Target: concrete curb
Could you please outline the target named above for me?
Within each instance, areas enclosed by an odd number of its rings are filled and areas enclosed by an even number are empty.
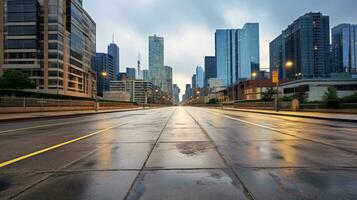
[[[242,112],[256,113],[261,114],[275,115],[282,116],[296,117],[305,118],[315,119],[324,120],[337,121],[346,122],[350,122],[357,123],[357,119],[352,119],[336,118],[324,117],[314,116],[310,116],[295,114],[287,114],[276,112],[277,113],[271,112],[266,112],[255,110],[247,110],[241,109],[227,108],[223,108],[223,110],[239,111]]]
[[[35,119],[45,119],[43,118],[50,119],[54,119],[64,117],[71,117],[91,115],[102,114],[112,113],[119,112],[125,112],[134,111],[143,110],[142,108],[138,109],[123,109],[104,111],[95,112],[79,113],[75,113],[59,115],[41,116],[36,116],[22,117],[16,118],[0,119],[0,122],[6,122],[19,121],[31,119],[37,120]],[[153,109],[151,108],[147,108],[144,110],[148,109]]]

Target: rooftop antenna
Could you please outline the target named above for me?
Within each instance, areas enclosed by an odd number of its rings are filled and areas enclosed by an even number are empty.
[[[114,43],[114,32],[112,35],[112,43]]]
[[[138,55],[137,66],[138,71],[138,75],[140,75],[141,71],[141,65],[140,67],[141,61],[141,56],[139,51]]]

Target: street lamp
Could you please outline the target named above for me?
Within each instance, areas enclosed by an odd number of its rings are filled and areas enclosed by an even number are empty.
[[[278,113],[279,109],[279,72],[277,68],[276,71],[276,88],[277,92],[276,97],[276,110]],[[290,60],[289,60],[285,62],[284,68],[287,69],[292,69],[294,65],[294,62]]]
[[[288,69],[292,68],[294,64],[292,61],[288,61],[285,63],[285,67]]]
[[[100,74],[101,74],[102,79],[105,79],[107,76],[108,75],[106,71],[103,70]],[[98,93],[97,91],[96,98],[96,103],[95,110],[98,111]],[[104,93],[104,82],[103,80],[103,84],[102,89]],[[98,79],[98,75],[97,77],[97,81],[100,81]],[[104,97],[104,94],[103,95]]]
[[[255,72],[253,72],[252,75],[252,76],[255,81],[256,76],[257,78],[257,73]]]

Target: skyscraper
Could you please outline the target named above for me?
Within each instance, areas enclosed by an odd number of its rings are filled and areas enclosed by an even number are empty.
[[[206,56],[205,59],[205,66],[204,87],[207,87],[208,85],[208,79],[211,78],[217,78],[217,73],[216,60],[214,56]]]
[[[96,24],[87,12],[83,9],[81,1],[77,0],[52,1],[46,0],[1,0],[0,6],[0,75],[3,70],[16,69],[20,69],[36,82],[38,88],[44,92],[85,97],[94,97],[93,93],[95,85]]]
[[[151,79],[154,85],[161,87],[163,78],[162,76],[164,73],[164,45],[164,39],[165,38],[154,35],[153,36],[149,36],[149,71]]]
[[[279,71],[283,74],[282,78],[310,77],[315,76],[323,76],[331,72],[329,59],[330,49],[329,40],[330,42],[329,27],[329,16],[324,16],[320,13],[307,13],[296,20],[283,31],[281,35],[274,40],[271,44],[271,67],[279,67]],[[279,54],[280,48],[282,51],[281,58]],[[286,63],[290,63],[290,66],[286,66]]]
[[[197,85],[196,74],[193,74],[191,78],[191,81],[192,89],[196,89],[197,86],[196,83]]]
[[[165,92],[169,94],[172,95],[172,91],[173,77],[173,72],[171,67],[169,66],[163,66],[163,70],[159,70],[163,72],[161,84],[161,89],[164,93]]]
[[[202,68],[203,67],[197,66],[196,69],[196,78],[195,76],[196,82],[196,87],[199,88],[204,88],[204,72]]]
[[[179,99],[180,89],[177,84],[173,84],[173,95],[172,93],[173,99],[174,99],[176,104],[177,104],[181,101]]]
[[[242,79],[250,79],[253,72],[259,72],[259,23],[246,23],[242,29],[230,29],[216,30],[215,37],[215,53],[217,69],[217,78],[223,82],[224,86],[228,86],[236,83]]]
[[[279,80],[283,79],[283,51],[282,47],[283,40],[282,35],[280,35],[272,41],[269,45],[270,64],[270,72],[275,71],[273,70],[278,70]],[[272,73],[270,73],[270,77],[272,80]]]
[[[187,100],[191,99],[192,93],[192,91],[191,84],[186,84],[185,91],[185,99]]]
[[[332,68],[332,72],[350,72],[357,73],[357,25],[345,24],[341,24],[332,28],[332,61],[333,59]]]
[[[115,77],[114,72],[113,58],[111,55],[103,53],[97,53],[96,56],[96,70],[98,74],[97,85],[97,92],[99,95],[103,95],[103,91],[109,91],[109,85],[110,81],[112,81],[116,79],[116,75]],[[104,77],[101,75],[104,71],[106,73],[106,77]]]
[[[120,50],[118,46],[114,43],[114,41],[110,44],[109,45],[107,49],[108,53],[108,54],[112,56],[113,58],[114,71],[114,75],[117,76],[119,74],[120,70]]]

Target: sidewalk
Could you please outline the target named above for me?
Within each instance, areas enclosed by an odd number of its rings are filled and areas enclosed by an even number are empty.
[[[315,119],[329,120],[338,121],[357,122],[357,114],[347,114],[329,113],[309,112],[300,111],[302,112],[285,111],[280,111],[278,112],[270,110],[247,109],[229,108],[225,107],[224,110],[231,110],[243,112],[247,112],[265,114],[278,115],[282,116],[299,117]]]
[[[57,117],[71,116],[75,116],[95,114],[108,113],[117,112],[121,112],[138,110],[142,110],[142,107],[139,108],[119,109],[101,110],[97,111],[93,110],[77,111],[62,111],[42,112],[21,113],[18,113],[0,114],[0,122],[5,121],[19,120],[28,119],[52,118]]]

